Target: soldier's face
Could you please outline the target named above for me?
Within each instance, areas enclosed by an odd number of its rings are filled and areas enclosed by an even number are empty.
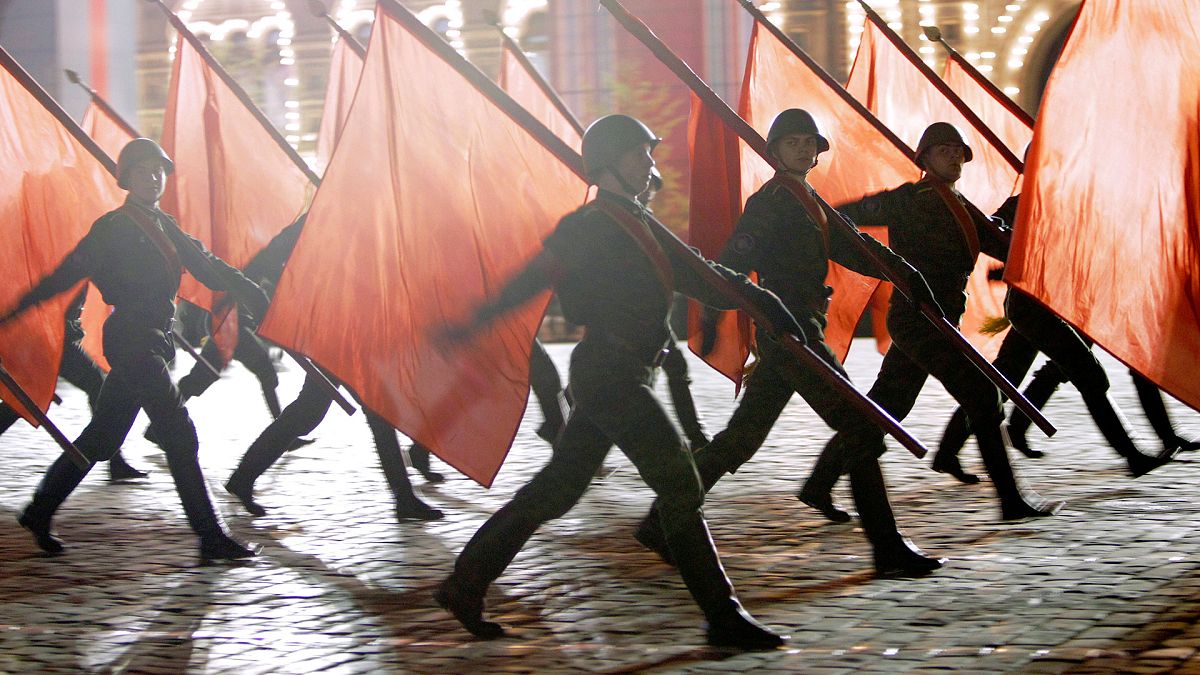
[[[137,163],[131,167],[128,176],[129,192],[140,201],[149,204],[157,202],[165,190],[166,173],[163,164],[160,160],[150,158]]]
[[[615,172],[620,176],[626,185],[633,189],[633,194],[628,196],[633,197],[644,192],[649,185],[651,169],[656,165],[651,153],[651,147],[648,143],[632,149],[623,154],[614,168]]]
[[[955,182],[961,177],[963,165],[965,161],[965,150],[962,145],[952,144],[940,144],[933,147],[926,153],[924,161],[929,172],[948,182]]]
[[[802,173],[808,172],[813,166],[819,151],[819,144],[815,135],[803,133],[793,133],[782,137],[775,145],[775,153],[783,166],[786,170]]]

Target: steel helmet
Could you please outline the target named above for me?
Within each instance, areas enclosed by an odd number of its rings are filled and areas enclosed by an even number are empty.
[[[814,118],[810,113],[803,109],[793,108],[780,112],[775,118],[771,125],[767,138],[767,147],[769,153],[775,143],[790,134],[809,134],[816,137],[818,144],[818,154],[830,150],[830,142],[820,134]]]
[[[614,166],[624,153],[643,144],[650,144],[652,150],[661,140],[645,124],[633,117],[621,114],[612,114],[598,119],[587,128],[582,138],[582,153],[586,176],[591,181],[595,181],[601,172]]]
[[[923,155],[934,146],[945,144],[962,146],[964,150],[964,158],[967,163],[973,159],[973,152],[958,129],[952,124],[945,122],[934,122],[923,133],[916,149],[916,164],[924,170]]]
[[[156,159],[162,162],[166,175],[173,174],[174,166],[173,162],[159,144],[149,138],[139,137],[128,142],[121,151],[117,160],[118,178],[118,185],[123,189],[129,189],[128,180],[128,173],[132,167],[138,163],[147,159]]]

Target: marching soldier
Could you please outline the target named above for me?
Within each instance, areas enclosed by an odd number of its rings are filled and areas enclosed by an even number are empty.
[[[93,462],[111,457],[123,442],[140,407],[146,411],[158,433],[189,524],[200,539],[200,556],[203,562],[249,558],[258,552],[230,537],[214,509],[199,465],[196,430],[167,369],[175,351],[168,332],[175,308],[174,300],[183,268],[213,290],[236,292],[255,318],[265,313],[268,301],[263,291],[179,229],[173,218],[157,209],[167,176],[173,172],[173,163],[155,141],[140,137],[125,145],[118,158],[118,184],[129,193],[124,205],[100,218],[58,268],[32,288],[0,322],[66,290],[88,277],[114,309],[104,326],[104,353],[112,368],[102,387],[93,418],[75,443]],[[19,520],[46,553],[62,553],[64,543],[51,532],[51,518],[87,473],[63,454],[51,466]]]
[[[1012,382],[1020,383],[1040,350],[1051,359],[1051,368],[1076,385],[1090,414],[1107,441],[1127,463],[1128,470],[1133,477],[1139,477],[1168,462],[1171,455],[1153,457],[1143,454],[1131,438],[1123,419],[1108,394],[1110,382],[1104,369],[1090,348],[1090,343],[1065,321],[1018,289],[1010,287],[1006,301],[1006,311],[1013,328],[1005,338],[993,365]],[[947,473],[967,484],[978,483],[978,477],[963,470],[957,454],[966,440],[969,424],[963,409],[959,408],[951,418],[933,461],[933,469]],[[994,215],[1006,222],[1014,222],[1018,203],[1018,196],[1012,196]],[[1026,442],[1013,444],[1028,456],[1033,452]]]
[[[483,619],[485,590],[497,579],[541,524],[563,515],[576,504],[614,443],[628,456],[660,500],[659,511],[668,546],[678,560],[682,579],[708,619],[708,643],[748,649],[775,648],[784,639],[757,623],[743,609],[725,575],[701,511],[703,496],[689,452],[653,393],[651,383],[670,333],[667,323],[673,290],[725,307],[728,300],[703,282],[692,265],[709,265],[773,317],[776,331],[802,337],[794,320],[774,295],[756,287],[745,277],[698,258],[688,261],[678,249],[663,243],[671,235],[652,226],[636,197],[646,189],[658,139],[642,122],[624,115],[611,115],[595,121],[584,134],[583,155],[589,181],[600,187],[596,200],[565,216],[544,242],[542,252],[504,288],[496,300],[478,310],[469,325],[447,329],[442,339],[459,343],[501,315],[553,285],[568,320],[587,329],[573,353],[569,381],[574,406],[549,463],[474,534],[457,559],[453,572],[441,585],[434,597],[472,634],[487,639],[504,636],[503,626]]]
[[[889,226],[889,245],[924,275],[948,321],[957,324],[964,310],[966,282],[981,249],[994,257],[1004,257],[1005,240],[996,229],[1004,223],[991,220],[954,189],[965,162],[972,160],[972,152],[954,125],[939,121],[927,127],[918,144],[916,161],[926,173],[920,181],[879,193],[843,207],[854,220],[862,224]],[[914,304],[894,292],[888,314],[888,327],[893,340],[869,396],[900,421],[910,412],[928,376],[932,374],[963,407],[978,441],[983,459],[1000,501],[1003,521],[1054,515],[1062,506],[1062,502],[1046,502],[1033,492],[1022,491],[1015,477],[1000,433],[1003,411],[999,389],[962,354],[952,350]],[[826,498],[838,478],[838,465],[820,460],[800,494]],[[841,432],[830,443],[848,442]]]
[[[64,347],[59,376],[86,393],[90,410],[95,411],[95,405],[105,378],[103,370],[83,349],[81,344],[84,334],[81,323],[81,315],[87,292],[86,285],[79,292],[67,309],[65,316]],[[145,478],[148,474],[128,464],[119,449],[108,461],[109,481],[116,482]],[[5,403],[0,402],[0,435],[20,418],[17,412]]]
[[[850,240],[850,233],[828,226],[822,213],[819,223],[808,213],[793,190],[811,190],[805,178],[829,145],[806,110],[790,109],[778,114],[768,133],[767,148],[780,165],[779,173],[748,199],[736,230],[719,258],[723,265],[744,273],[757,270],[761,284],[777,293],[804,328],[808,345],[832,367],[845,375],[844,369],[824,341],[826,314],[832,289],[824,284],[831,259],[864,274],[878,277],[882,274]],[[872,423],[815,374],[796,366],[781,347],[769,340],[759,340],[760,361],[747,381],[742,399],[726,427],[694,455],[706,491],[726,473],[734,473],[757,452],[793,394],[798,392],[829,426],[837,430],[845,442],[828,446],[824,454],[837,465],[849,467],[853,493],[866,535],[873,548],[876,571],[881,577],[920,576],[940,568],[943,561],[925,556],[905,539],[897,528],[877,456],[883,453],[883,438]],[[930,299],[929,291],[919,272],[872,237],[857,235],[893,268],[906,270],[913,287]],[[827,493],[802,492],[798,498],[837,522],[849,521],[850,515],[834,506]],[[653,510],[637,529],[637,539],[652,549],[664,553]],[[705,344],[711,348],[717,318],[710,314],[705,321]],[[847,454],[853,447],[859,454]]]

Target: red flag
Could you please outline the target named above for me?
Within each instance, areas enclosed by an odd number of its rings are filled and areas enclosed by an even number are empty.
[[[303,211],[316,176],[298,166],[294,154],[287,151],[278,137],[240,90],[235,90],[209,58],[181,30],[178,40],[164,120],[162,146],[175,162],[175,171],[162,200],[164,210],[177,218],[182,229],[205,243],[215,254],[236,267],[242,267],[277,234]],[[213,307],[212,293],[188,275],[181,286],[180,295],[207,310]]]
[[[22,295],[59,265],[99,216],[121,204],[123,195],[109,171],[36,96],[45,96],[36,86],[7,53],[0,49],[0,250],[0,312],[12,308]],[[68,292],[24,313],[16,320],[0,328],[0,362],[43,410],[47,409],[55,389],[62,352],[65,309],[75,292]],[[0,388],[0,397],[29,419],[28,414],[7,391]]]
[[[339,139],[352,103],[363,65],[363,58],[346,36],[339,36],[333,47],[330,60],[330,70],[325,93],[325,99],[318,136],[317,149],[318,163],[322,170],[328,165]]]
[[[1046,89],[1036,126],[1006,279],[1070,321],[1107,350],[1191,406],[1200,409],[1200,381],[1194,375],[1200,367],[1200,86],[1200,36],[1194,4],[1165,0],[1093,0],[1084,4]],[[1130,92],[1116,104],[1113,92]]]
[[[997,136],[1015,156],[1022,157],[1033,136],[1033,122],[1013,101],[984,83],[978,81],[975,76],[954,58],[947,58],[942,79]]]
[[[867,21],[846,88],[908,144],[914,148],[926,126],[937,121],[950,122],[957,127],[973,150],[974,160],[964,165],[962,177],[957,184],[958,189],[977,206],[989,213],[999,207],[1011,193],[1017,179],[1017,172],[997,147],[991,144],[960,109],[927,78],[901,50],[896,47],[873,21]],[[1000,262],[981,254],[968,285],[969,300],[959,328],[975,347],[993,359],[1004,334],[985,334],[978,331],[990,318],[1003,316],[1004,284],[987,280],[987,271],[1000,267]]]
[[[530,347],[549,293],[499,321],[467,348],[444,352],[431,342],[430,334],[448,321],[460,321],[540,250],[540,243],[560,217],[581,204],[587,191],[583,180],[479,89],[487,78],[470,67],[442,40],[394,0],[381,0],[356,97],[334,156],[260,332],[271,340],[304,352],[354,389],[369,408],[476,481],[489,486],[511,445],[526,404]]]
[[[582,143],[582,130],[574,116],[528,60],[520,51],[519,45],[504,35],[498,83],[510,96],[574,150],[580,151]]]
[[[831,140],[831,150],[823,154],[818,165],[808,176],[813,186],[832,203],[844,203],[920,176],[907,150],[850,100],[845,91],[814,64],[798,56],[790,46],[757,22],[752,33],[742,91],[739,114],[764,135],[778,112],[798,106],[812,113],[824,135]],[[833,264],[826,282],[835,288],[826,337],[833,351],[844,359],[856,324],[879,282]],[[766,162],[743,142],[737,141],[741,157],[741,170],[725,169],[741,176],[737,211],[729,218],[712,218],[708,209],[697,209],[693,200],[691,232],[694,240],[698,234],[720,242],[709,255],[716,255],[734,227],[742,204],[773,172]],[[737,381],[748,350],[749,326],[734,327],[727,321],[709,364]],[[699,171],[693,166],[693,199],[712,197],[710,193],[731,189],[721,185],[714,171]],[[716,143],[717,133],[712,131],[694,137],[693,145]],[[886,242],[886,232],[872,227],[872,235]],[[728,364],[737,364],[737,373],[732,372]],[[703,151],[693,147],[694,155]]]
[[[127,143],[139,135],[123,120],[116,116],[106,105],[93,101],[86,110],[81,125],[83,130],[109,157],[116,158]],[[113,308],[105,302],[97,289],[89,284],[81,316],[81,322],[85,335],[80,345],[83,349],[103,370],[108,371],[110,367],[103,353],[103,326]]]

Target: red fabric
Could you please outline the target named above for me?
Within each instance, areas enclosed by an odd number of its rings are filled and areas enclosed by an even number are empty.
[[[81,317],[81,321],[85,336],[81,343],[83,349],[106,373],[110,368],[103,352],[103,324],[113,309],[104,302],[98,290],[93,286],[89,286]],[[81,125],[84,130],[108,156],[115,159],[126,144],[134,138],[122,123],[112,118],[109,113],[100,106],[92,102],[86,110]]]
[[[869,19],[865,24],[861,42],[848,80],[847,89],[911,147],[916,147],[922,133],[929,124],[938,121],[950,122],[958,128],[973,151],[973,161],[964,164],[962,176],[955,187],[986,213],[992,213],[1010,195],[1017,179],[1017,172],[967,119]],[[987,270],[1000,263],[982,254],[967,286],[970,295],[960,329],[970,342],[988,358],[994,358],[1004,334],[988,335],[978,332],[978,327],[991,318],[1003,316],[1004,284],[986,279]]]
[[[303,211],[314,186],[231,88],[211,69],[197,50],[180,34],[164,118],[162,145],[176,165],[162,200],[163,210],[175,216],[181,228],[207,245],[218,256],[239,269]],[[213,308],[213,294],[188,275],[181,284],[180,296],[206,309]]]
[[[1161,0],[1095,0],[1085,3],[1046,89],[1035,131],[1006,279],[1032,295],[1086,333],[1107,350],[1192,407],[1200,408],[1200,277],[1200,79],[1200,33],[1193,4]],[[1114,100],[1116,91],[1135,94]]]
[[[755,24],[752,34],[738,113],[765,136],[775,116],[786,108],[801,107],[813,114],[823,135],[830,140],[831,150],[821,155],[819,165],[809,173],[809,181],[830,204],[844,203],[918,177],[919,173],[906,154],[842,97],[841,93],[768,31]],[[711,177],[712,171],[693,176],[692,238],[720,239],[714,248],[717,253],[732,230],[744,201],[773,174],[771,167],[752,150],[739,140],[741,186],[736,213],[728,226],[722,225],[724,218],[709,219],[709,211],[695,208],[695,200],[711,191],[732,190]],[[826,340],[840,359],[845,357],[855,327],[879,282],[832,263],[827,281],[835,290],[830,308]],[[727,321],[722,327],[711,364],[730,377],[731,363],[743,363],[749,350],[749,329]],[[697,136],[693,143],[716,143],[712,134]]]
[[[954,59],[947,59],[942,79],[996,135],[1017,158],[1023,157],[1026,148],[1033,138],[1033,128],[1011,111]]]
[[[327,167],[337,143],[354,98],[363,64],[363,60],[347,42],[345,38],[339,37],[335,43],[331,54],[330,68],[317,144],[318,163],[322,170]]]
[[[65,126],[48,111],[6,70],[0,67],[0,277],[0,311],[7,311],[35,284],[56,268],[102,214],[120,205],[124,197],[107,169],[70,135]],[[43,411],[51,402],[61,361],[65,309],[76,293],[71,290],[25,313],[0,329],[0,361]],[[29,419],[28,413],[1,387],[0,397]]]
[[[575,127],[562,113],[516,56],[511,53],[507,40],[503,45],[498,82],[502,89],[574,150],[581,151],[582,136]]]
[[[582,203],[587,187],[581,179],[421,40],[439,40],[396,2],[381,0],[358,92],[334,157],[259,333],[308,355],[355,390],[365,405],[474,480],[490,486],[519,427],[528,394],[529,351],[549,293],[502,318],[464,348],[444,351],[431,342],[431,333],[448,321],[461,322],[536,254],[559,218]]]

